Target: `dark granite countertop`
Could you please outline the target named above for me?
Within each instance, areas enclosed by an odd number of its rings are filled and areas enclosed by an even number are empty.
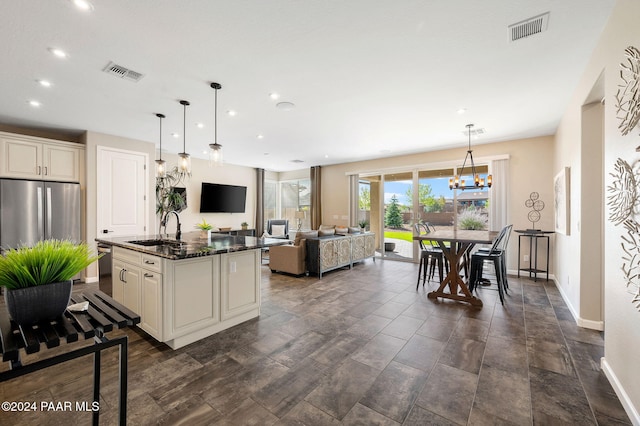
[[[223,234],[211,233],[211,240],[205,239],[199,231],[182,234],[181,240],[176,240],[174,234],[164,235],[152,235],[116,237],[99,237],[94,240],[102,244],[121,247],[150,255],[176,260],[225,253],[248,250],[267,248],[272,246],[290,244],[292,241],[273,238],[261,238],[246,236],[234,236]]]

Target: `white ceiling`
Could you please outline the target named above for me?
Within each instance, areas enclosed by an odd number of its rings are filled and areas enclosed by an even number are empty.
[[[68,0],[1,0],[0,53],[3,58],[0,82],[0,123],[31,128],[80,133],[87,130],[158,143],[159,133],[158,112],[167,116],[163,123],[163,152],[180,153],[184,142],[169,135],[183,130],[183,108],[178,101],[184,99],[192,102],[186,113],[186,151],[199,158],[213,140],[214,90],[208,85],[214,81],[223,85],[218,94],[218,142],[224,146],[225,162],[282,171],[466,145],[465,126],[470,121],[487,132],[473,144],[554,134],[556,128],[616,0],[347,0],[92,0],[94,10],[82,13]],[[516,42],[509,42],[507,26],[545,12],[550,12],[548,31]],[[101,72],[110,61],[145,75],[136,83]],[[61,61],[47,50],[52,47],[63,48],[70,55]],[[281,100],[297,105],[289,112],[274,107]],[[52,88],[40,87],[38,79],[50,80]],[[27,102],[38,99],[43,105],[34,109]],[[269,98],[271,92],[282,94],[277,102]],[[225,113],[230,109],[238,111],[234,118]]]

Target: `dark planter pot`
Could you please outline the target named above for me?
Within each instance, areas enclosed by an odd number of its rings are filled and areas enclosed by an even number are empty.
[[[14,321],[21,325],[28,325],[36,323],[42,320],[48,320],[56,318],[63,314],[69,302],[72,288],[72,280],[54,283],[31,287],[12,289],[5,289],[5,300],[9,314]]]
[[[392,242],[385,242],[384,245],[385,251],[392,252],[395,250],[396,246],[396,244]]]

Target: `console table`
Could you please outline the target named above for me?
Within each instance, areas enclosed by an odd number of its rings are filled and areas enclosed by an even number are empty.
[[[549,278],[549,256],[550,240],[549,236],[555,232],[531,229],[526,229],[524,230],[515,230],[515,232],[519,234],[518,247],[518,277],[520,277],[520,271],[529,271],[529,278],[534,278],[534,281],[537,281],[537,273],[546,273],[546,282]],[[529,239],[529,268],[522,268],[521,265],[522,260],[521,253],[521,242],[523,237]],[[546,239],[546,262],[543,270],[538,267],[538,239]]]
[[[212,231],[212,232],[220,234],[225,234],[235,236],[248,236],[255,237],[255,229],[229,229],[231,230],[227,230],[221,231],[223,230]]]
[[[50,321],[43,321],[33,326],[19,326],[10,319],[6,311],[0,311],[0,348],[3,362],[10,362],[10,370],[0,373],[0,383],[12,379],[84,356],[94,354],[94,370],[93,405],[89,408],[93,413],[93,425],[99,425],[99,412],[101,357],[102,350],[115,346],[119,346],[119,425],[126,425],[127,373],[127,336],[116,337],[110,340],[104,335],[114,329],[132,326],[140,322],[140,316],[123,306],[101,291],[95,290],[86,290],[79,294],[72,294],[72,303],[89,302],[88,311],[80,313],[66,311],[64,315]],[[30,354],[56,347],[65,342],[70,344],[80,339],[94,338],[94,344],[25,365],[20,362],[20,349]]]

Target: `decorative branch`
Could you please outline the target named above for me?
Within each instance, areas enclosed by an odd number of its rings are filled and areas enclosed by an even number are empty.
[[[628,65],[621,63],[620,77],[622,81],[616,94],[616,115],[621,121],[618,127],[623,136],[632,131],[638,123],[640,119],[640,51],[632,45],[625,49]]]

